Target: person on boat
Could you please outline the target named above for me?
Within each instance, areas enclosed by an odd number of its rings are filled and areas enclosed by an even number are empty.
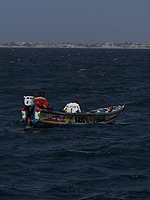
[[[46,98],[45,97],[45,91],[43,90],[39,90],[38,93],[38,97],[35,97],[34,100],[34,106],[39,108],[42,109],[49,109],[53,110],[53,107],[49,105],[49,104]]]
[[[67,112],[68,113],[77,113],[81,112],[81,108],[80,107],[77,99],[75,99],[70,103],[69,103],[64,107],[63,111]]]

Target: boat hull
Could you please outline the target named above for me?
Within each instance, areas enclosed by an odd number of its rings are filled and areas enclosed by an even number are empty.
[[[35,107],[34,110],[32,117],[29,119],[26,118],[25,109],[23,109],[21,110],[22,114],[22,121],[30,126],[33,125],[35,126],[33,127],[51,127],[57,125],[73,125],[77,124],[81,125],[86,124],[107,124],[111,123],[119,117],[125,106],[126,105],[122,105],[120,106],[116,106],[98,109],[93,111],[87,112],[75,113],[55,112],[46,110],[42,110],[38,108]]]

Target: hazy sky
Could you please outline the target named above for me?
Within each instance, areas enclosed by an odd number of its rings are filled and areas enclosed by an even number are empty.
[[[150,0],[0,0],[0,42],[11,41],[19,42],[23,41],[36,42],[42,41],[47,42],[72,42],[76,43],[81,42],[91,43],[114,42],[123,42],[146,43],[150,43]]]

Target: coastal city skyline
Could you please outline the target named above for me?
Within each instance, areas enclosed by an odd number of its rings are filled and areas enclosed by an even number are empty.
[[[113,0],[75,0],[77,1],[69,0],[31,0],[22,1],[18,0],[0,0],[0,42],[18,42],[27,41],[40,43],[41,40],[45,43],[52,43],[56,44],[62,42],[66,43],[69,41],[76,44],[79,43],[95,44],[108,43],[123,43],[129,42],[135,43],[150,44],[150,28],[149,24],[150,14],[149,10],[150,4],[149,0],[140,1],[142,0]]]

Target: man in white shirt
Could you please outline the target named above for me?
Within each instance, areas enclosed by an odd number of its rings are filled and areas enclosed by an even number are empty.
[[[75,99],[70,103],[69,103],[64,107],[63,111],[64,111],[68,113],[77,113],[81,112],[80,105],[79,107],[78,101],[79,100]]]

